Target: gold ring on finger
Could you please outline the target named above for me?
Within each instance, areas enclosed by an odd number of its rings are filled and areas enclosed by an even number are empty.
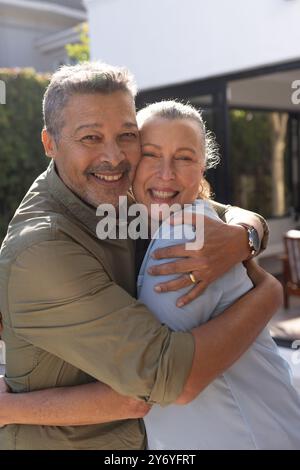
[[[193,284],[197,284],[198,282],[193,273],[191,271],[189,274],[189,277]]]

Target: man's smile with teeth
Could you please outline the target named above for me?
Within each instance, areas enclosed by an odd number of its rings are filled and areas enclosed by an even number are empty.
[[[99,173],[92,173],[94,174],[92,175],[101,180],[108,181],[113,181],[113,182],[117,181],[121,179],[123,175],[123,173],[121,173],[113,175],[107,175]]]

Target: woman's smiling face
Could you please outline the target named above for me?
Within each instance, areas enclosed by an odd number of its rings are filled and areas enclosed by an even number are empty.
[[[146,205],[149,212],[152,204],[190,204],[196,199],[199,192],[199,188],[205,167],[202,134],[199,124],[191,119],[168,119],[155,116],[146,120],[140,130],[142,150],[142,157],[137,169],[133,185],[134,194],[137,201]]]

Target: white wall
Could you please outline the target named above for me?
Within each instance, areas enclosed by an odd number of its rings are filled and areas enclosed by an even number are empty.
[[[45,53],[38,48],[37,41],[51,34],[66,30],[80,23],[78,19],[45,11],[33,10],[18,7],[11,5],[2,5],[0,1],[0,67],[32,67],[41,72],[46,72],[57,68],[60,63],[65,61],[67,57],[64,47]]]
[[[217,75],[262,65],[291,60],[300,58],[300,0],[84,0],[88,9],[91,35],[92,57],[119,65],[127,65],[136,76],[140,88],[147,88]]]
[[[41,72],[45,72],[54,69],[55,63],[55,59],[47,54],[41,53],[35,46],[35,42],[37,37],[43,33],[36,27],[13,27],[0,24],[0,67],[32,67]]]

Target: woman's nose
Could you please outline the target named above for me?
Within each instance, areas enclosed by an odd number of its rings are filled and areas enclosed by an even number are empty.
[[[160,168],[160,177],[164,180],[170,180],[175,178],[175,175],[174,170],[171,164],[167,162],[163,162]]]

